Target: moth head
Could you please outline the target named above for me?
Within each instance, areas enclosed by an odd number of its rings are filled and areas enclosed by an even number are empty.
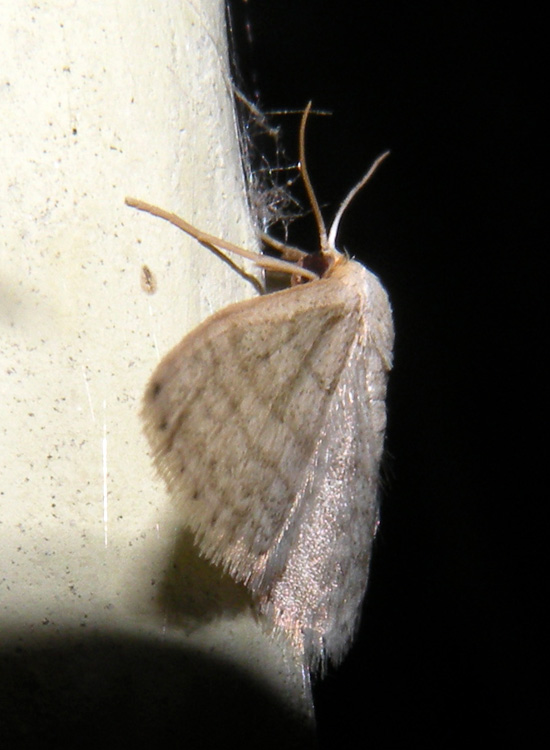
[[[301,120],[299,139],[299,152],[300,170],[306,191],[317,225],[319,237],[319,252],[311,254],[277,240],[264,233],[259,233],[263,242],[279,252],[282,258],[264,256],[236,245],[229,241],[205,232],[173,213],[138,199],[127,197],[125,201],[127,205],[149,213],[167,221],[185,232],[207,247],[223,252],[227,251],[253,261],[258,267],[290,275],[292,285],[306,282],[329,276],[334,267],[348,258],[336,248],[336,243],[339,226],[344,213],[353,199],[370,178],[382,160],[386,158],[389,152],[384,153],[378,157],[368,171],[352,189],[340,205],[328,233],[308,173],[305,154],[305,129],[311,106],[311,101],[305,109]]]

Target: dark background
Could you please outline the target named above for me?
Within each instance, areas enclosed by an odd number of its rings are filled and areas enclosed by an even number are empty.
[[[333,116],[310,118],[307,141],[308,169],[329,220],[339,202],[379,153],[391,148],[391,155],[345,216],[339,243],[379,275],[392,299],[396,331],[395,360],[388,401],[389,421],[382,518],[359,639],[343,665],[315,688],[320,747],[356,747],[358,735],[373,747],[458,747],[470,740],[528,745],[543,701],[537,682],[540,655],[536,640],[542,594],[537,576],[541,546],[539,510],[544,496],[536,475],[541,463],[541,431],[537,426],[542,388],[537,363],[543,345],[541,319],[546,284],[541,261],[549,249],[541,246],[541,114],[541,20],[529,15],[528,6],[463,2],[459,4],[321,2],[317,0],[232,1],[231,6],[235,55],[245,93],[265,110],[302,108],[310,100]],[[298,116],[279,117],[286,154],[296,160]],[[310,219],[291,226],[291,241],[315,248],[315,230]]]

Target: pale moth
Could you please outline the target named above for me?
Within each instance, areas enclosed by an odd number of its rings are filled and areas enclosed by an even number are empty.
[[[258,255],[199,230],[173,214],[135,199],[126,199],[127,204],[170,221],[202,243],[252,259],[261,267],[287,272],[303,282],[281,291],[227,306],[201,323],[164,357],[154,372],[145,391],[142,414],[155,465],[202,554],[247,586],[269,624],[290,639],[305,668],[316,673],[329,661],[337,665],[347,652],[357,628],[368,575],[370,552],[378,520],[379,469],[384,444],[386,383],[392,360],[393,326],[388,296],[375,275],[336,249],[337,230],[344,211],[386,154],[381,156],[342,202],[328,234],[307,173],[304,141],[309,105],[301,121],[299,145],[301,173],[318,227],[322,276],[307,269],[310,254],[265,237],[265,241],[281,252],[283,260]]]

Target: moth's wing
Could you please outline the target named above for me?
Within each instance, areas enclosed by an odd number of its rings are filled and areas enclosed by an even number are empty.
[[[266,587],[276,571],[273,565],[267,574],[268,559],[273,556],[293,518],[302,488],[310,479],[309,472],[330,404],[357,333],[357,318],[360,302],[355,294],[336,280],[326,279],[233,305],[212,316],[179,343],[160,363],[146,390],[142,415],[156,465],[182,513],[183,521],[193,530],[202,553],[214,562],[221,563],[235,578],[247,582],[255,592]],[[276,569],[285,563],[280,555]]]
[[[364,280],[364,304],[356,338],[340,376],[308,472],[307,480],[298,499],[294,530],[289,527],[287,534],[293,537],[286,553],[284,568],[261,599],[260,608],[276,626],[286,632],[303,655],[305,664],[312,672],[324,666],[327,660],[337,664],[347,652],[356,630],[367,582],[371,548],[378,518],[379,467],[382,454],[386,421],[385,401],[387,376],[390,365],[393,334],[390,309],[386,294],[375,277],[361,269],[360,277]],[[282,539],[281,548],[287,547],[287,540]]]
[[[286,632],[303,655],[305,666],[314,671],[328,660],[338,664],[349,647],[356,629],[367,580],[370,552],[378,517],[377,493],[386,421],[385,400],[387,375],[391,365],[393,330],[391,311],[387,296],[376,277],[357,264],[349,262],[339,280],[354,290],[361,303],[355,322],[354,340],[349,349],[308,466],[306,480],[295,502],[295,511],[268,563],[278,574],[266,577],[270,585],[261,592],[260,608],[277,627]]]

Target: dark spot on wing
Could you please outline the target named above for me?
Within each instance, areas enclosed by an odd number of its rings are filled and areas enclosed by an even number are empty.
[[[150,397],[154,399],[158,397],[163,388],[163,384],[158,381],[152,383],[149,388],[149,393]]]

